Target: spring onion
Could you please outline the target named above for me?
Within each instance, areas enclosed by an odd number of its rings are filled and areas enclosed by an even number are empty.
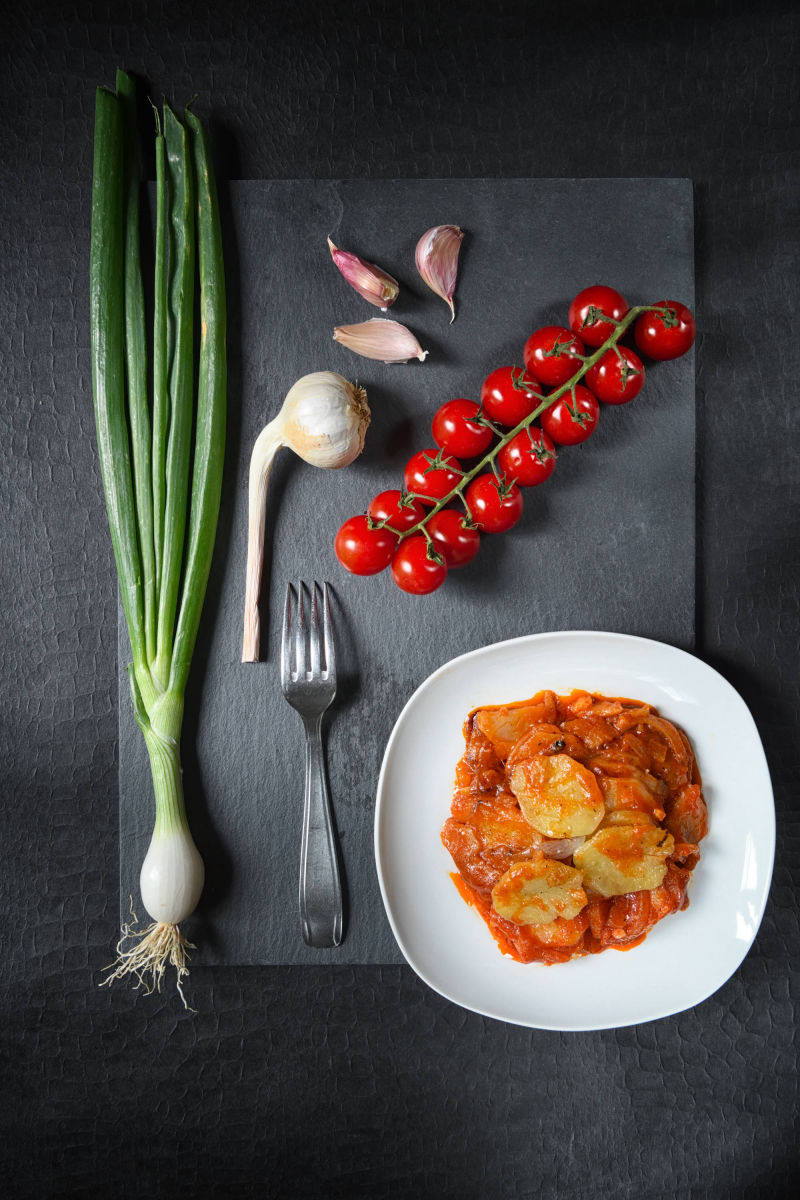
[[[176,967],[178,991],[187,972],[187,943],[180,925],[195,909],[203,887],[204,866],[189,829],[183,791],[180,744],[184,700],[213,551],[222,484],[226,402],[225,297],[220,224],[215,183],[204,130],[193,113],[186,111],[183,122],[165,104],[162,123],[156,112],[156,222],[152,356],[152,399],[148,398],[146,320],[139,237],[139,175],[133,80],[118,70],[115,91],[99,87],[96,97],[90,276],[92,374],[98,450],[115,561],[133,660],[128,670],[133,710],[149,754],[155,801],[155,825],[140,877],[142,901],[153,922],[143,930],[124,925],[117,958],[105,983],[131,974],[150,991],[160,989],[167,965]],[[195,278],[199,284],[199,362],[194,361]]]

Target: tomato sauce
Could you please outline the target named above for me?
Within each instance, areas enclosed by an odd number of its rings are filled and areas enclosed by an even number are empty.
[[[461,896],[485,921],[500,950],[520,962],[561,963],[611,948],[625,951],[639,945],[657,922],[688,905],[687,889],[699,855],[698,843],[708,834],[708,817],[695,757],[686,735],[645,702],[576,691],[564,697],[544,690],[528,700],[475,709],[464,722],[465,751],[457,766],[451,813],[440,835],[458,870],[451,876]],[[553,916],[557,884],[549,883],[548,858],[572,866],[573,887],[583,888],[569,918]],[[516,917],[522,910],[535,913],[536,924],[518,923],[497,911],[492,892],[501,879],[505,885],[494,893],[497,905],[522,873],[535,897],[506,910]],[[573,783],[584,779],[590,771],[602,794],[604,806],[572,811],[583,802]],[[535,766],[542,756],[559,755],[559,770],[544,771]],[[563,761],[572,762],[573,788],[565,787]],[[588,824],[593,832],[570,838],[572,828],[586,830]]]

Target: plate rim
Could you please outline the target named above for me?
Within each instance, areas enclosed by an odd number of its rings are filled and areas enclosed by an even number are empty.
[[[698,656],[668,642],[642,636],[613,631],[580,629],[576,630],[555,630],[522,635],[489,643],[465,652],[441,664],[416,687],[398,714],[385,747],[377,784],[373,830],[373,845],[376,869],[384,910],[395,940],[406,962],[422,981],[436,993],[467,1011],[512,1025],[555,1032],[590,1032],[635,1026],[677,1015],[698,1006],[722,988],[739,968],[755,942],[765,913],[773,878],[776,843],[776,819],[773,788],[768,763],[759,731],[750,709],[737,689],[714,667]],[[391,753],[407,712],[419,697],[443,675],[462,663],[515,644],[551,641],[560,638],[606,640],[652,646],[688,660],[713,676],[738,704],[751,725],[758,751],[757,767],[763,775],[768,800],[766,833],[769,837],[769,854],[751,937],[741,943],[741,952],[728,973],[700,996],[678,1007],[667,1005],[663,1010],[632,1020],[589,1022],[578,1025],[553,1024],[542,1020],[522,1020],[470,1004],[448,992],[446,988],[432,981],[416,963],[399,932],[388,896],[383,870],[380,843],[381,823],[385,805],[385,780]]]

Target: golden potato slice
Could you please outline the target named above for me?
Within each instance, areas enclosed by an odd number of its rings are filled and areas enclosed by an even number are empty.
[[[539,852],[534,852],[529,861],[516,863],[508,869],[492,889],[492,905],[499,915],[520,925],[537,925],[550,924],[558,918],[570,919],[576,916],[587,903],[587,898],[582,886],[581,872],[566,864],[548,858]]]
[[[509,784],[525,817],[534,828],[552,838],[568,838],[587,835],[595,830],[606,812],[601,791],[593,773],[566,754],[536,756],[516,764],[510,772]]]
[[[608,826],[599,830],[574,853],[573,861],[583,872],[587,887],[605,897],[609,897],[658,888],[663,881],[667,870],[666,860],[674,850],[674,839],[665,829],[649,824]]]

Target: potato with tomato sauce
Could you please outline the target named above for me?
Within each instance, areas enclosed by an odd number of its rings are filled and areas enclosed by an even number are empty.
[[[698,844],[708,832],[707,812],[694,754],[686,735],[644,702],[577,691],[565,696],[546,690],[526,701],[475,709],[465,721],[465,751],[458,765],[451,814],[441,833],[458,871],[453,878],[463,898],[477,909],[503,952],[522,962],[557,963],[610,948],[627,949],[639,944],[657,922],[688,905],[687,889],[699,856]]]

